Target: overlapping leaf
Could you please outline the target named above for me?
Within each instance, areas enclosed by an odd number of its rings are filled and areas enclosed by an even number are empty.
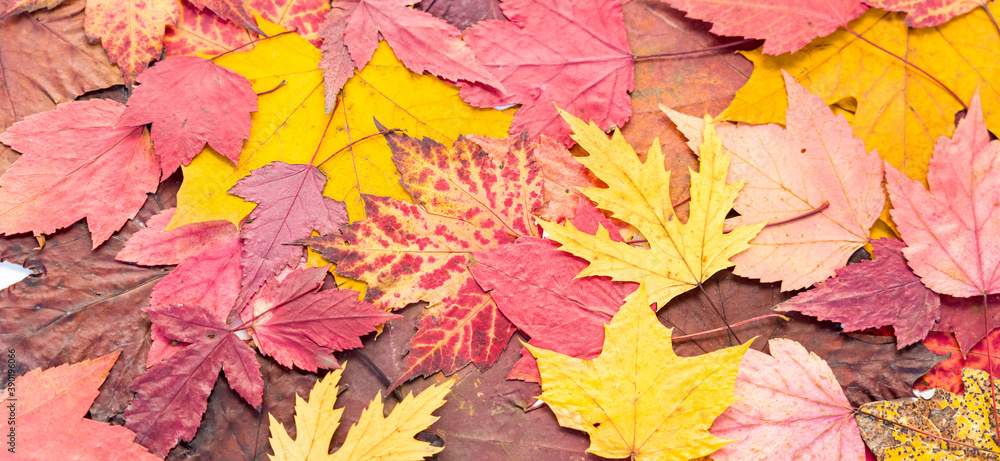
[[[279,363],[289,368],[294,366],[314,372],[319,368],[332,369],[340,367],[332,352],[360,347],[361,343],[359,337],[374,331],[376,327],[399,316],[384,312],[367,303],[357,300],[360,293],[350,290],[320,290],[327,271],[326,267],[293,270],[282,279],[275,278],[263,286],[240,317],[247,323],[255,344],[261,352],[272,357]]]
[[[145,70],[149,62],[159,58],[162,50],[162,43],[166,26],[176,24],[179,17],[178,1],[174,0],[87,0],[85,27],[87,35],[94,40],[99,39],[113,62],[118,64],[127,85],[131,87],[139,74]]]
[[[941,314],[941,300],[939,295],[926,288],[906,264],[901,251],[905,245],[896,239],[879,239],[872,242],[875,261],[865,261],[837,270],[837,276],[818,285],[814,289],[801,293],[779,306],[778,311],[797,311],[814,316],[821,320],[829,320],[841,323],[844,331],[858,331],[892,325],[899,349],[923,339],[936,324]]]
[[[129,219],[133,218],[146,200],[146,194],[156,190],[159,177],[159,164],[145,128],[141,126],[114,127],[126,106],[110,100],[94,100],[60,104],[56,110],[31,116],[9,128],[0,137],[0,141],[23,154],[0,179],[0,232],[8,235],[19,233],[50,234],[83,218],[87,218],[95,248],[105,241]],[[49,212],[54,207],[63,210],[57,213]]]
[[[45,369],[35,369],[10,382],[5,380],[4,392],[0,394],[0,405],[9,410],[9,446],[7,451],[14,454],[18,459],[58,459],[128,461],[154,461],[160,459],[133,441],[135,434],[122,426],[115,426],[84,418],[98,393],[98,389],[107,377],[119,355],[118,351],[96,359]]]
[[[319,65],[325,70],[327,110],[331,112],[341,87],[353,73],[354,69],[363,70],[371,59],[378,46],[379,38],[383,38],[392,47],[400,61],[417,74],[428,72],[452,81],[464,80],[481,83],[498,89],[503,88],[495,76],[476,60],[475,53],[462,41],[460,31],[448,23],[425,12],[408,7],[414,0],[337,0],[328,14],[318,35],[324,39],[322,47],[324,58]]]
[[[866,443],[880,461],[916,459],[955,460],[975,459],[980,460],[1000,460],[1000,448],[998,444],[996,423],[993,417],[997,403],[993,395],[998,384],[987,373],[967,368],[962,371],[962,379],[965,385],[965,395],[958,395],[939,390],[928,400],[877,402],[862,405],[859,409],[856,419]]]
[[[963,102],[969,102],[976,89],[980,89],[984,103],[987,126],[996,131],[1000,126],[1000,93],[1000,75],[989,70],[1000,54],[1000,38],[985,11],[978,9],[935,28],[910,29],[903,24],[903,14],[872,9],[849,25],[864,39],[842,30],[817,40],[796,53],[772,57],[753,52],[745,54],[754,64],[754,74],[720,118],[753,123],[784,123],[786,107],[784,84],[780,70],[785,70],[828,105],[844,101],[847,107],[856,107],[851,124],[857,137],[891,164],[911,178],[924,180],[933,145],[939,137],[953,134],[956,114],[964,105],[917,68],[927,72],[957,94]],[[994,2],[990,7],[995,15],[1000,14],[1000,6]],[[871,41],[887,51],[881,50],[863,40]],[[902,61],[885,51],[907,60]]]
[[[891,214],[907,247],[902,250],[910,266],[926,286],[938,293],[959,297],[981,296],[1000,292],[1000,247],[994,243],[1000,239],[1000,222],[993,217],[1000,207],[996,198],[1000,192],[1000,142],[990,141],[978,95],[972,98],[968,115],[959,123],[952,139],[943,138],[938,141],[928,172],[929,191],[919,182],[910,179],[896,169],[886,168],[887,188],[894,207]]]
[[[981,6],[986,7],[990,0],[868,0],[865,2],[871,6],[889,11],[898,11],[907,13],[905,24],[912,27],[932,27],[941,25],[954,18]]]
[[[680,357],[673,353],[670,336],[672,330],[664,328],[650,309],[644,286],[640,285],[632,299],[622,307],[608,325],[601,355],[593,360],[578,359],[526,345],[538,361],[543,392],[540,398],[553,408],[561,426],[588,432],[592,441],[587,451],[608,458],[631,458],[637,460],[670,459],[683,460],[697,458],[712,453],[728,442],[707,432],[713,421],[736,399],[733,395],[738,365],[750,343],[694,357]]]
[[[449,374],[471,362],[483,367],[495,361],[514,329],[497,309],[490,297],[475,283],[467,269],[471,253],[514,241],[517,236],[537,236],[531,213],[541,202],[541,178],[526,136],[522,136],[503,157],[490,157],[474,142],[462,137],[450,148],[427,138],[421,140],[392,132],[385,136],[394,153],[393,159],[403,176],[402,182],[408,192],[421,206],[394,199],[370,196],[365,198],[369,219],[351,224],[340,234],[325,235],[307,241],[311,248],[322,251],[325,257],[337,263],[336,273],[369,283],[366,299],[386,308],[398,309],[417,301],[430,302],[429,310],[418,326],[420,331],[406,360],[407,370],[396,380],[396,384],[418,374],[428,374],[441,369]]]
[[[456,89],[430,76],[413,76],[393,55],[387,45],[382,44],[369,65],[346,84],[331,123],[324,109],[322,72],[318,67],[320,52],[303,38],[289,34],[259,42],[252,52],[231,54],[218,58],[215,62],[248,78],[257,92],[275,90],[259,97],[257,112],[253,114],[250,138],[245,144],[237,168],[213,152],[206,150],[184,169],[186,179],[178,196],[178,210],[171,227],[193,222],[226,219],[237,224],[254,206],[226,193],[240,179],[252,171],[276,160],[291,164],[307,164],[311,159],[330,178],[323,195],[345,202],[350,218],[363,219],[364,209],[361,194],[372,194],[406,199],[386,145],[375,139],[351,143],[378,132],[373,117],[389,127],[405,129],[412,136],[431,136],[440,141],[452,141],[461,133],[501,135],[511,119],[501,111],[473,109],[458,100]],[[284,30],[264,21],[261,28],[272,36]]]
[[[461,97],[479,108],[511,104],[521,104],[509,131],[513,136],[525,130],[534,135],[543,134],[571,146],[570,132],[555,109],[554,104],[580,117],[594,120],[603,130],[622,125],[631,117],[632,107],[628,94],[633,88],[633,60],[622,19],[621,2],[613,0],[573,1],[515,0],[502,3],[501,9],[510,21],[483,21],[471,28],[464,37],[482,63],[502,82],[503,91],[481,85],[463,84]]]
[[[827,363],[794,341],[783,339],[773,339],[768,342],[771,356],[754,350],[748,350],[739,367],[735,388],[736,402],[722,413],[712,426],[712,433],[721,438],[735,440],[711,455],[714,460],[756,459],[818,459],[865,460],[865,450],[857,425],[853,417],[853,409]]]
[[[953,335],[940,332],[933,332],[922,342],[930,351],[948,356],[931,369],[916,382],[915,387],[921,389],[940,389],[957,394],[964,393],[962,370],[967,368],[985,371],[996,377],[1000,375],[1000,331],[993,330],[990,334],[974,345],[967,349],[961,347]]]
[[[711,31],[719,35],[734,35],[765,40],[764,53],[775,55],[797,51],[809,43],[812,39],[828,35],[864,13],[868,8],[857,0],[810,0],[786,2],[777,2],[766,0],[754,0],[739,2],[729,2],[714,0],[660,0],[685,12],[690,17],[714,23]]]
[[[250,113],[257,110],[256,95],[245,78],[208,60],[196,57],[179,57],[162,61],[135,80],[140,84],[130,96],[127,107],[118,122],[118,126],[132,126],[152,123],[151,138],[160,160],[163,178],[171,174],[182,164],[188,164],[207,144],[234,163],[238,161],[243,141],[248,137],[250,129]]]
[[[188,0],[193,5],[203,10],[207,8],[214,12],[219,16],[230,21],[237,23],[251,31],[261,35],[262,31],[258,28],[252,12],[248,9],[247,0]]]
[[[736,274],[769,282],[782,281],[782,290],[792,290],[806,287],[832,276],[835,269],[843,267],[853,252],[868,243],[869,230],[879,216],[885,201],[882,185],[883,171],[881,161],[875,153],[867,153],[861,141],[853,137],[850,126],[843,117],[834,115],[819,98],[811,94],[786,74],[785,79],[789,102],[785,130],[776,125],[752,126],[719,125],[716,129],[723,146],[733,160],[729,168],[729,181],[746,180],[746,185],[733,205],[740,216],[729,220],[729,225],[744,225],[752,223],[785,223],[763,229],[751,242],[748,249],[733,257]],[[665,110],[688,138],[690,146],[696,153],[701,142],[704,123],[697,118]]]
[[[710,124],[705,128],[704,141],[700,148],[701,155],[699,172],[691,174],[691,209],[687,222],[682,223],[675,214],[668,194],[670,174],[663,170],[663,155],[658,142],[653,143],[643,163],[617,130],[609,139],[594,123],[587,124],[571,115],[562,114],[574,131],[574,138],[590,155],[576,158],[610,187],[606,188],[589,188],[581,191],[601,208],[610,211],[614,217],[635,226],[649,242],[650,249],[637,248],[626,243],[613,241],[605,228],[592,235],[578,231],[570,224],[564,227],[542,221],[542,227],[560,244],[562,249],[591,262],[580,276],[603,275],[618,281],[645,282],[652,301],[662,308],[670,299],[699,285],[718,271],[733,265],[729,258],[749,247],[748,241],[761,230],[763,223],[739,227],[727,234],[723,233],[723,222],[744,182],[726,184],[726,177],[729,166],[729,155],[722,151],[720,141]]]
[[[271,441],[274,452],[273,460],[288,461],[323,460],[337,461],[379,459],[406,460],[421,460],[443,450],[426,442],[413,439],[417,433],[434,423],[439,418],[430,414],[444,403],[444,398],[450,391],[453,381],[430,387],[416,396],[409,394],[397,404],[388,417],[384,415],[381,394],[377,396],[362,414],[358,423],[351,428],[343,444],[333,455],[329,453],[330,440],[339,425],[342,409],[333,409],[337,396],[337,385],[340,379],[342,370],[335,370],[317,383],[310,393],[308,401],[296,395],[295,438],[290,437],[282,424],[270,417]]]

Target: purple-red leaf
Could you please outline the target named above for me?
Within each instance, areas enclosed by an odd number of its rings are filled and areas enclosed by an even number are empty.
[[[236,308],[242,310],[250,298],[265,282],[284,268],[293,266],[299,262],[304,252],[302,246],[288,244],[310,236],[313,230],[326,234],[333,233],[349,221],[344,203],[322,196],[328,178],[316,167],[304,164],[289,164],[281,162],[272,162],[238,181],[229,192],[244,199],[258,204],[240,231],[243,242],[242,273],[242,287]]]
[[[132,406],[125,414],[126,426],[137,434],[137,442],[147,447],[155,454],[163,456],[181,440],[191,440],[195,435],[207,406],[207,400],[219,373],[222,369],[231,387],[253,406],[262,404],[263,382],[255,352],[206,309],[196,305],[151,307],[147,310],[154,323],[162,328],[167,337],[189,344],[180,351],[149,369],[133,383],[132,390],[137,392]]]
[[[117,102],[99,99],[61,104],[55,110],[32,115],[8,128],[0,137],[0,141],[23,154],[0,179],[0,233],[9,235],[25,232],[48,235],[86,217],[95,248],[105,241],[129,219],[133,218],[146,200],[146,194],[156,191],[159,177],[159,165],[145,128],[141,126],[115,127],[125,107]]]
[[[901,241],[894,239],[880,239],[872,241],[875,260],[861,262],[837,270],[835,277],[818,284],[811,290],[801,293],[779,306],[776,310],[784,312],[797,311],[825,320],[840,322],[846,332],[858,331],[892,325],[897,339],[897,347],[901,349],[923,339],[934,326],[941,314],[940,307],[941,303],[939,295],[926,288],[908,267],[901,251],[905,246]]]
[[[118,121],[119,126],[142,125],[152,123],[152,141],[160,161],[163,178],[167,177],[181,165],[187,165],[207,144],[234,163],[238,162],[244,139],[248,138],[251,124],[250,113],[257,111],[257,96],[246,78],[209,60],[198,57],[178,57],[162,61],[136,78],[140,84],[129,98],[127,107]]]
[[[254,342],[261,352],[272,357],[279,363],[289,368],[295,366],[315,373],[320,368],[331,369],[340,367],[332,352],[361,347],[360,337],[374,331],[377,326],[400,316],[387,313],[366,302],[358,301],[359,293],[352,290],[320,290],[327,272],[327,266],[292,271],[282,279],[275,278],[266,283],[250,304],[251,308],[242,313],[243,321],[251,321],[250,328]]]

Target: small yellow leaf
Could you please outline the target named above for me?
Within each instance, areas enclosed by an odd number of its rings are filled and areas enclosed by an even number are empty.
[[[282,424],[270,415],[270,443],[275,455],[269,455],[272,461],[356,461],[364,460],[397,461],[420,460],[439,452],[443,449],[413,438],[440,418],[430,414],[444,404],[444,398],[454,384],[454,380],[429,387],[416,396],[409,394],[396,406],[388,417],[384,416],[382,399],[380,392],[362,413],[358,423],[350,428],[344,443],[334,454],[329,454],[329,447],[334,433],[338,426],[343,409],[333,409],[337,396],[337,386],[343,369],[333,371],[315,385],[307,401],[296,395],[295,415],[296,439],[291,438]]]
[[[591,444],[587,451],[607,458],[623,458],[634,456],[635,460],[687,460],[710,454],[729,442],[713,436],[708,430],[716,418],[735,401],[734,392],[738,366],[750,343],[720,350],[696,357],[679,357],[672,350],[671,329],[663,327],[649,306],[645,286],[641,284],[633,299],[624,305],[605,328],[605,339],[601,355],[593,360],[583,360],[526,345],[538,362],[543,392],[540,398],[551,406],[561,425],[589,432]]]
[[[729,161],[712,126],[707,119],[698,172],[691,172],[691,198],[689,218],[683,224],[674,212],[669,195],[670,172],[664,170],[664,159],[659,142],[654,140],[644,164],[617,130],[610,139],[593,123],[587,124],[567,113],[560,112],[575,132],[572,136],[590,155],[575,158],[589,168],[609,188],[587,188],[580,191],[601,208],[612,212],[614,217],[634,226],[649,241],[649,250],[612,240],[602,227],[595,236],[584,233],[569,224],[562,226],[542,221],[541,225],[552,239],[562,244],[561,249],[588,260],[590,264],[579,276],[599,275],[608,276],[617,281],[645,282],[651,300],[661,307],[674,297],[697,286],[717,272],[733,265],[729,258],[746,249],[765,223],[739,227],[728,233],[723,233],[724,220],[745,180],[726,185]]]
[[[962,372],[962,380],[966,391],[964,395],[957,395],[940,389],[929,399],[885,401],[866,403],[859,408],[855,416],[865,442],[880,461],[893,460],[928,460],[943,461],[974,460],[1000,460],[1000,446],[997,442],[997,428],[992,418],[997,402],[990,396],[1000,384],[995,380],[992,389],[988,372],[965,367]]]

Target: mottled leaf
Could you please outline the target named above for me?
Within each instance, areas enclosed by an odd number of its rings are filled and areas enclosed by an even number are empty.
[[[162,51],[162,43],[166,26],[176,24],[179,18],[178,0],[87,0],[85,28],[88,37],[95,40],[99,39],[113,62],[118,64],[127,86],[131,87],[139,74],[145,70],[149,62],[159,58]]]

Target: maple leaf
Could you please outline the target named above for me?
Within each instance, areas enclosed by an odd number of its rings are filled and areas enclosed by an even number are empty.
[[[146,221],[145,228],[135,233],[114,258],[120,261],[131,262],[147,266],[177,264],[176,268],[154,286],[150,296],[150,305],[187,304],[197,304],[206,308],[220,321],[225,321],[235,302],[239,292],[241,242],[234,226],[229,221],[217,221],[191,224],[169,231],[163,231],[176,210],[172,208],[163,211]],[[152,343],[147,360],[148,367],[182,349],[181,345],[174,345],[163,333],[159,326],[152,329]]]
[[[323,195],[345,202],[352,221],[365,217],[362,193],[408,199],[401,185],[387,145],[375,139],[351,143],[379,132],[372,118],[415,136],[430,136],[440,141],[453,141],[461,133],[500,135],[505,131],[510,119],[504,112],[471,108],[457,99],[456,89],[430,76],[414,76],[395,58],[387,45],[380,45],[370,64],[347,83],[331,122],[324,109],[322,72],[318,67],[321,53],[304,39],[291,33],[257,43],[253,51],[220,56],[215,62],[249,78],[256,92],[275,91],[259,96],[257,112],[253,113],[250,138],[244,145],[237,167],[207,149],[183,169],[186,178],[178,197],[178,211],[169,227],[195,222],[224,219],[237,223],[253,209],[253,205],[225,192],[252,171],[276,160],[291,164],[308,164],[312,158],[324,174],[333,179],[327,183]],[[261,28],[270,35],[281,33],[283,29],[265,21]]]
[[[765,56],[756,51],[743,54],[754,63],[754,74],[719,118],[756,124],[785,122],[786,96],[781,69],[785,70],[829,105],[844,101],[857,101],[852,123],[855,135],[887,161],[913,179],[924,180],[933,145],[939,137],[951,135],[955,126],[955,114],[965,108],[954,96],[917,69],[928,72],[953,91],[964,101],[969,101],[976,89],[981,87],[988,127],[995,131],[1000,129],[1000,108],[999,76],[987,70],[987,63],[996,61],[1000,52],[1000,39],[985,11],[976,10],[936,28],[910,29],[903,24],[903,14],[872,9],[849,25],[851,29],[882,48],[905,59],[905,63],[846,31],[842,30],[815,41],[798,52],[779,56]],[[995,15],[1000,13],[1000,7],[995,3],[990,7]]]
[[[274,162],[253,171],[247,176],[239,180],[229,193],[258,204],[240,232],[243,243],[242,260],[243,275],[242,288],[235,308],[242,310],[250,298],[265,282],[286,267],[293,267],[303,257],[302,247],[286,244],[308,237],[314,230],[324,234],[335,232],[347,223],[348,218],[344,203],[321,196],[328,178],[316,167],[303,164],[292,165],[281,162]]]
[[[197,57],[178,57],[162,61],[135,80],[140,84],[131,95],[126,108],[118,122],[118,126],[132,126],[152,123],[151,139],[160,159],[163,179],[173,173],[180,165],[189,163],[207,144],[234,163],[238,162],[243,140],[247,138],[250,130],[250,113],[257,110],[257,96],[245,78],[208,60]]]
[[[0,14],[0,19],[3,19],[13,15],[31,12],[44,8],[51,10],[60,5],[65,0],[12,0],[8,1]]]
[[[203,10],[208,8],[219,16],[230,21],[237,23],[243,27],[257,34],[264,34],[257,26],[253,13],[248,7],[247,0],[187,0],[193,5],[198,8]]]
[[[0,292],[0,344],[17,352],[15,372],[20,374],[37,367],[48,367],[91,359],[120,350],[121,355],[101,389],[101,393],[90,410],[93,419],[106,421],[125,410],[133,396],[128,387],[143,370],[148,348],[149,322],[141,308],[147,305],[153,285],[169,273],[162,267],[140,267],[115,261],[115,254],[122,250],[123,241],[142,228],[139,223],[160,210],[160,203],[171,203],[178,181],[171,179],[163,184],[156,195],[148,199],[136,220],[130,220],[114,238],[92,251],[90,235],[85,224],[81,222],[48,237],[42,249],[31,235],[0,239],[0,259],[20,264],[32,271],[32,275]]]
[[[543,392],[540,398],[552,408],[562,426],[588,432],[592,442],[587,451],[607,458],[658,459],[692,459],[712,453],[727,443],[707,432],[714,419],[736,400],[733,396],[738,364],[750,343],[694,357],[679,357],[672,351],[670,335],[672,330],[664,328],[651,310],[644,285],[640,285],[632,299],[624,304],[608,325],[601,355],[593,360],[580,359],[526,345],[538,362]]]
[[[966,390],[965,395],[956,395],[939,389],[930,399],[923,399],[868,403],[859,408],[855,417],[867,445],[880,460],[928,459],[949,460],[962,460],[966,459],[993,460],[1000,459],[1000,447],[997,443],[996,423],[991,415],[995,410],[996,402],[991,396],[993,387],[1000,383],[992,383],[989,375],[981,370],[963,369],[962,377]]]
[[[569,131],[560,119],[554,104],[578,116],[592,119],[603,129],[624,125],[633,112],[628,94],[633,88],[633,58],[626,36],[620,0],[591,0],[585,3],[571,0],[548,1],[530,0],[513,0],[502,3],[501,8],[510,21],[482,21],[466,32],[463,38],[474,51],[478,60],[502,82],[503,91],[477,84],[462,84],[461,97],[476,107],[492,107],[500,105],[521,104],[508,133],[515,135],[525,130],[534,135],[544,134],[568,146],[573,143]],[[530,60],[524,57],[530,49]]]
[[[977,343],[963,348],[952,334],[941,332],[931,332],[923,342],[926,347],[933,352],[948,356],[932,368],[915,383],[914,387],[920,389],[940,389],[957,394],[965,393],[962,378],[962,370],[968,368],[986,371],[994,376],[1000,375],[1000,331],[992,330],[990,334]]]
[[[252,49],[258,36],[252,29],[259,28],[256,24],[249,31],[246,25],[234,24],[209,11],[204,11],[187,2],[181,2],[181,16],[176,26],[168,27],[164,39],[166,57],[220,54],[240,47],[244,50]],[[326,0],[247,0],[246,4],[263,19],[281,25],[284,29],[293,30],[316,46],[320,46],[321,40],[318,35],[318,31],[325,15],[330,9],[330,2]]]
[[[587,260],[590,264],[579,276],[604,275],[618,281],[645,282],[651,299],[661,308],[672,298],[699,285],[717,271],[733,266],[729,258],[748,247],[748,241],[760,231],[764,223],[739,227],[727,234],[723,234],[723,221],[743,183],[726,184],[725,177],[729,167],[729,155],[723,152],[712,125],[706,126],[701,152],[699,173],[691,173],[691,211],[686,223],[681,223],[674,213],[668,193],[670,174],[663,170],[663,155],[658,142],[654,141],[643,163],[617,130],[610,139],[593,123],[587,124],[563,111],[563,116],[573,129],[573,137],[590,155],[576,158],[610,187],[606,188],[589,188],[581,191],[601,208],[612,212],[614,217],[635,226],[650,243],[650,249],[636,248],[626,243],[612,241],[606,229],[599,229],[595,236],[578,231],[571,223],[564,227],[543,221],[541,225],[552,239],[562,244],[561,249]]]
[[[124,77],[126,85],[130,87],[134,84],[136,77],[145,70],[149,62],[160,57],[165,27],[169,24],[175,24],[179,18],[178,1],[172,0],[87,0],[85,28],[88,37],[95,40],[100,39],[113,63],[117,63]]]
[[[258,355],[257,359],[260,364],[264,385],[263,404],[258,408],[252,407],[220,377],[216,382],[208,401],[208,406],[195,438],[188,443],[174,448],[167,458],[171,460],[192,459],[202,459],[265,460],[270,449],[268,423],[269,415],[286,425],[293,421],[295,395],[307,395],[319,379],[315,374],[295,369],[285,368],[270,358]]]
[[[324,39],[322,47],[324,57],[319,66],[325,70],[327,111],[332,111],[339,91],[353,72],[353,67],[363,70],[378,47],[379,37],[384,38],[404,65],[419,75],[426,71],[452,81],[462,80],[481,83],[502,91],[502,85],[485,67],[476,60],[476,56],[461,38],[461,32],[455,27],[427,13],[408,7],[414,0],[339,0],[334,2],[319,32],[319,36]]]
[[[4,393],[0,393],[0,405],[10,410],[10,434],[14,442],[9,450],[19,459],[129,460],[152,461],[159,460],[143,447],[132,442],[136,435],[125,428],[84,418],[120,353],[116,351],[102,357],[69,365],[62,365],[44,370],[35,369],[6,384]]]
[[[711,455],[713,460],[747,459],[754,457],[760,459],[844,459],[865,460],[865,452],[852,408],[828,364],[795,341],[784,339],[771,339],[768,343],[771,355],[749,349],[740,364],[735,386],[736,401],[715,420],[710,431],[719,438],[736,440]]]
[[[523,236],[511,245],[502,245],[489,250],[474,252],[474,260],[469,269],[480,286],[489,293],[503,314],[521,331],[531,337],[530,345],[587,360],[599,356],[604,339],[603,329],[618,310],[626,296],[635,290],[634,284],[614,282],[604,277],[590,277],[574,278],[586,265],[586,261],[558,250],[554,241]],[[528,354],[516,364],[509,377],[513,379],[539,380],[533,357]]]
[[[159,177],[158,162],[143,126],[114,127],[125,106],[111,100],[93,100],[60,104],[56,110],[29,116],[0,134],[0,141],[23,154],[0,179],[0,232],[8,235],[29,231],[35,234],[51,234],[57,229],[67,227],[82,218],[87,218],[95,249],[130,219],[134,217],[146,199],[146,194],[156,190]],[[49,212],[53,207],[64,210],[58,213]]]
[[[1000,186],[995,159],[1000,157],[1000,142],[991,142],[983,117],[978,93],[972,100],[968,114],[957,126],[954,137],[939,139],[928,169],[929,192],[919,181],[912,181],[899,171],[887,166],[886,171],[887,189],[893,204],[891,215],[907,247],[902,250],[910,266],[927,287],[939,293],[959,297],[981,296],[1000,292],[1000,248],[990,243],[1000,239],[1000,223],[992,217],[998,207],[995,197]]]
[[[865,0],[870,6],[890,11],[898,11],[907,13],[905,24],[912,27],[933,27],[941,25],[955,17],[965,14],[980,6],[986,7],[990,0]]]
[[[210,312],[199,305],[151,306],[146,310],[153,322],[161,327],[168,338],[188,344],[180,351],[155,365],[136,379],[131,388],[136,394],[131,407],[125,413],[126,426],[137,434],[136,440],[156,454],[164,455],[181,440],[192,440],[207,406],[207,400],[219,372],[223,370],[231,387],[253,407],[261,406],[264,383],[254,351]]]
[[[875,261],[863,261],[837,270],[837,276],[819,284],[814,289],[801,293],[778,306],[776,310],[784,312],[796,311],[825,320],[841,323],[844,331],[858,331],[892,325],[899,349],[923,339],[935,325],[941,315],[939,295],[926,288],[906,264],[901,251],[905,245],[896,239],[879,239],[872,241]]]
[[[369,219],[348,225],[341,233],[312,238],[304,242],[337,264],[336,273],[368,283],[367,300],[389,309],[398,309],[417,301],[430,302],[428,313],[419,323],[420,330],[406,359],[407,369],[394,385],[419,374],[427,375],[440,369],[450,374],[472,361],[479,366],[490,365],[499,354],[514,330],[487,294],[475,283],[467,269],[472,252],[511,242],[518,236],[538,235],[530,212],[541,203],[541,177],[532,156],[527,136],[520,137],[503,157],[492,158],[473,142],[461,137],[450,148],[427,138],[421,140],[397,133],[387,133],[385,137],[394,154],[392,158],[402,175],[402,185],[421,206],[394,199],[370,196],[365,197]]]
[[[713,0],[660,0],[685,12],[690,17],[714,23],[711,32],[718,35],[741,36],[758,39],[765,39],[764,52],[773,55],[798,51],[815,38],[828,35],[863,14],[868,8],[857,0],[775,2],[767,0],[753,0],[736,3]]]
[[[294,366],[314,372],[319,368],[331,369],[340,367],[332,352],[361,347],[360,337],[374,331],[377,326],[400,316],[385,312],[368,303],[358,301],[359,293],[352,290],[320,290],[328,267],[319,267],[291,271],[282,279],[272,278],[250,302],[248,309],[242,313],[242,318],[248,325],[255,344],[261,352],[274,358],[279,363],[290,368]]]
[[[956,340],[960,346],[961,353],[964,357],[971,348],[981,341],[987,334],[1000,326],[1000,310],[994,309],[990,311],[989,306],[1000,305],[1000,295],[991,295],[986,297],[964,298],[959,298],[943,295],[941,299],[941,318],[932,331],[947,332],[954,332]]]
[[[0,84],[7,89],[8,98],[0,106],[0,132],[29,115],[54,109],[58,103],[68,102],[85,93],[122,82],[121,73],[111,64],[100,44],[91,44],[83,32],[83,0],[68,2],[50,11],[44,11],[31,15],[14,15],[0,21],[0,42],[5,44],[0,50]],[[6,146],[0,145],[0,176],[18,156]],[[32,50],[28,54],[22,50]]]
[[[434,2],[420,2],[415,4],[414,8],[421,10],[443,19],[460,30],[464,30],[478,22],[491,19],[498,20],[506,20],[500,8],[500,0],[442,0]]]
[[[379,459],[406,460],[421,460],[443,450],[428,443],[414,439],[415,435],[439,419],[430,414],[442,405],[454,381],[432,386],[415,396],[409,394],[395,406],[389,416],[385,416],[380,392],[362,413],[358,423],[352,426],[343,444],[334,454],[329,453],[330,440],[339,425],[342,409],[333,409],[337,399],[337,385],[340,379],[342,370],[335,370],[319,381],[311,391],[307,401],[296,395],[295,438],[290,437],[281,423],[270,416],[271,444],[275,454],[272,459],[276,461],[315,460],[326,460],[337,461]]]
[[[881,159],[874,153],[867,153],[863,143],[852,135],[851,129],[844,117],[834,115],[822,101],[785,74],[789,102],[785,129],[773,124],[761,126],[734,126],[725,124],[715,127],[723,147],[732,159],[729,169],[729,181],[747,180],[733,206],[740,216],[727,221],[730,226],[764,222],[781,223],[764,229],[751,241],[748,249],[733,257],[736,274],[765,282],[782,281],[782,290],[793,290],[806,287],[832,276],[837,268],[843,267],[854,252],[869,242],[869,231],[886,202],[882,186],[883,171]],[[697,154],[704,127],[702,120],[664,109],[690,141],[689,145]]]

